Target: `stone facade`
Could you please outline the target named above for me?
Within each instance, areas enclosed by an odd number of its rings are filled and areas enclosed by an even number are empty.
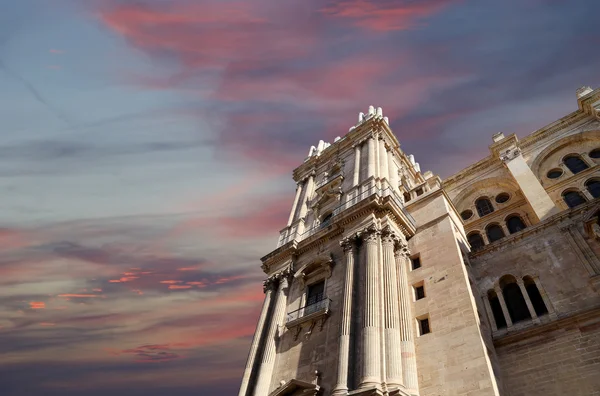
[[[312,395],[491,395],[600,395],[600,117],[600,91],[584,87],[577,91],[578,110],[522,139],[494,134],[489,156],[445,180],[422,170],[412,155],[404,154],[381,109],[369,108],[343,138],[311,148],[305,162],[293,172],[298,187],[287,224],[281,231],[277,249],[261,259],[266,274],[265,299],[240,389],[239,396]]]

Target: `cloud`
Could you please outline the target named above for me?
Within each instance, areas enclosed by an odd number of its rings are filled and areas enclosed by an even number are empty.
[[[45,302],[30,302],[29,304],[31,309],[42,309],[46,308]]]

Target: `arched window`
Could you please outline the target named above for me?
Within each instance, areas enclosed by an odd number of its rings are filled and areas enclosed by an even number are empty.
[[[596,179],[591,179],[593,180],[588,180],[585,184],[585,185],[587,189],[594,198],[596,198],[600,197],[600,181]]]
[[[573,208],[586,202],[585,198],[583,196],[580,192],[576,191],[568,191],[563,193],[562,195],[565,202],[569,208]]]
[[[502,328],[506,328],[507,326],[506,320],[505,320],[501,305],[495,291],[490,289],[488,292],[488,298],[494,319],[496,323],[496,327],[499,329]]]
[[[531,277],[527,276],[523,278],[523,279],[527,293],[534,308],[536,315],[540,316],[548,313],[547,307],[546,307],[540,292],[539,291],[535,282]]]
[[[467,238],[470,245],[473,251],[476,251],[484,247],[485,244],[481,235],[477,232],[472,232],[474,233],[469,234]]]
[[[516,282],[515,278],[509,275],[506,275],[500,281],[500,285],[507,308],[512,321],[514,323],[531,318],[528,308],[520,288]]]
[[[481,217],[488,214],[493,212],[495,210],[494,209],[489,199],[485,198],[478,198],[475,204],[478,214]]]
[[[563,162],[567,167],[573,174],[576,174],[584,170],[589,168],[587,164],[583,161],[579,155],[574,154],[568,156],[564,158]]]
[[[502,229],[499,225],[495,224],[494,224],[487,227],[486,232],[488,239],[490,243],[496,241],[505,237],[504,231]]]
[[[506,222],[507,226],[508,229],[511,234],[518,232],[526,228],[526,226],[520,216],[517,215],[513,215],[508,218]]]

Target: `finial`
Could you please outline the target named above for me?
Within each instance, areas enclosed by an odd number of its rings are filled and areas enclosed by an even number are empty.
[[[383,117],[385,123],[389,126],[389,121],[388,117]]]
[[[383,116],[382,109],[383,108],[379,107],[377,109],[377,113],[376,113],[378,117],[382,117]]]
[[[368,114],[370,115],[374,115],[375,114],[375,110],[374,106],[370,105],[369,108]]]

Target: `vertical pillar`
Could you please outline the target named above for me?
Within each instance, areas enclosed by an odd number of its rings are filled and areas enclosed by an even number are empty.
[[[366,245],[365,280],[365,293],[362,326],[363,356],[362,367],[362,371],[358,387],[362,389],[381,385],[380,342],[380,314],[379,316],[380,304],[379,294],[381,291],[381,286],[378,263],[378,249],[380,233],[373,225],[364,231],[363,237]]]
[[[265,324],[270,305],[271,305],[274,286],[273,279],[268,279],[264,283],[265,298],[263,304],[254,336],[251,346],[240,389],[238,396],[246,396],[248,391],[248,387],[254,366],[255,366],[257,353],[259,349],[261,340],[265,329]]]
[[[303,183],[301,182],[297,184],[296,193],[291,211],[289,217],[287,224],[288,228],[291,225],[294,220],[297,208],[298,203],[302,192],[303,187]]]
[[[497,331],[498,329],[495,319],[493,315],[493,311],[490,304],[488,295],[486,292],[486,294],[482,296],[482,297],[487,314],[488,320],[490,324],[493,331]]]
[[[392,150],[391,150],[387,152],[388,156],[388,168],[389,180],[392,187],[394,191],[398,192],[399,191],[398,180],[398,171],[394,163],[394,155]]]
[[[411,295],[409,288],[406,268],[410,260],[408,248],[405,243],[399,243],[396,247],[395,257],[398,276],[400,333],[401,341],[401,361],[403,373],[403,381],[406,388],[413,394],[418,394],[418,379],[414,341],[413,324],[411,312]]]
[[[543,187],[537,177],[529,167],[518,148],[514,148],[506,155],[501,157],[509,171],[517,183],[531,207],[536,217],[541,221],[558,212],[558,208]]]
[[[268,331],[266,335],[265,344],[256,383],[256,387],[253,396],[267,396],[269,392],[270,383],[271,384],[276,355],[276,337],[279,326],[282,325],[285,318],[287,303],[287,295],[289,284],[289,278],[292,270],[288,268],[278,275],[279,281],[278,289],[275,299],[275,304]]]
[[[532,277],[539,292],[551,318],[555,319],[557,318],[557,314],[553,306],[550,301],[548,296],[544,289],[542,287],[538,277],[534,276]]]
[[[395,259],[394,258],[394,246],[398,238],[391,229],[387,228],[383,232],[382,237],[383,265],[384,314],[384,324],[386,375],[386,380],[388,388],[392,387],[397,388],[402,384],[402,364],[399,307],[398,282]]]
[[[379,178],[383,179],[385,178],[389,183],[388,164],[388,159],[387,152],[384,141],[382,137],[380,137],[379,142],[379,168],[380,166]],[[386,188],[385,187],[382,183],[382,188]]]
[[[314,176],[315,176],[314,172],[309,176],[308,180],[305,185],[304,193],[302,197],[302,204],[300,209],[299,218],[303,218],[306,216],[308,208],[308,200],[310,199],[313,192],[314,182]]]
[[[345,254],[346,262],[344,288],[344,292],[342,304],[342,317],[340,325],[339,348],[338,356],[337,379],[336,384],[331,395],[347,395],[348,391],[348,378],[350,359],[350,336],[351,336],[353,288],[354,282],[354,261],[355,247],[353,238],[348,237],[339,242]]]
[[[517,283],[522,293],[528,309],[533,322],[537,323],[541,322],[540,321],[536,313],[532,303],[523,281],[521,278],[517,278]]]
[[[501,306],[504,317],[507,324],[507,329],[511,328],[513,325],[513,323],[508,310],[504,299],[503,292],[500,286],[496,286],[495,289],[499,302]]]
[[[376,155],[375,150],[375,140],[374,136],[371,135],[367,140],[368,155],[367,158],[367,178],[369,178],[375,176]]]
[[[357,186],[359,184],[360,180],[360,165],[361,149],[361,145],[362,144],[358,143],[354,146],[355,150],[354,172],[353,179],[353,186]]]

